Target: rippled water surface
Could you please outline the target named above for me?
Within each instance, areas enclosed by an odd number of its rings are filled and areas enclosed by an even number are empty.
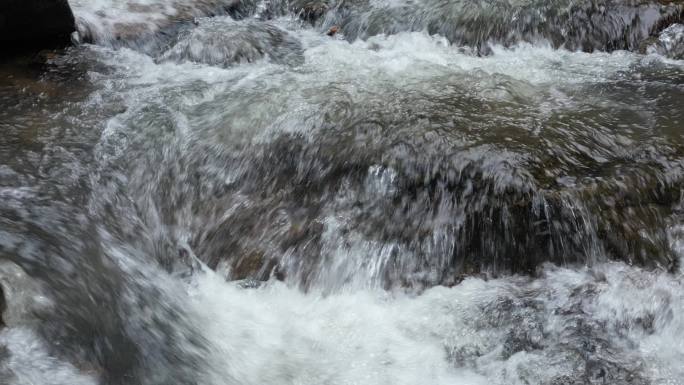
[[[71,0],[79,31],[76,46],[60,51],[0,63],[0,303],[0,385],[73,384],[217,384],[684,384],[684,201],[684,79],[682,5],[676,2],[578,1],[375,1]]]

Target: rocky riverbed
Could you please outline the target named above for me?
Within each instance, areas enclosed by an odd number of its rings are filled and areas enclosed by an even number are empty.
[[[680,2],[614,0],[552,1],[389,0],[309,1],[71,0],[75,33],[59,44],[26,44],[27,50],[4,57],[0,69],[0,384],[165,384],[683,384],[684,331],[684,193],[684,5]]]

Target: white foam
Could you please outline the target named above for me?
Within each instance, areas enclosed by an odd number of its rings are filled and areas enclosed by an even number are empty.
[[[213,355],[208,359],[213,368],[208,384],[226,384],[228,378],[243,384],[417,384],[542,384],[563,376],[572,376],[583,362],[564,350],[575,329],[567,327],[578,316],[587,324],[607,325],[605,329],[577,335],[593,344],[609,337],[620,350],[614,358],[629,368],[634,359],[644,360],[648,379],[660,384],[679,384],[684,372],[680,362],[684,352],[684,293],[681,280],[665,274],[649,273],[619,264],[599,266],[594,272],[548,268],[543,278],[532,282],[516,277],[489,281],[471,278],[454,288],[435,287],[418,296],[370,290],[362,290],[325,295],[315,289],[306,294],[275,281],[260,289],[242,290],[211,272],[199,277],[191,291],[194,315],[213,345]],[[543,348],[519,351],[508,357],[502,355],[507,334],[529,322],[542,322],[544,335],[536,340]],[[656,314],[652,332],[647,332],[634,322],[650,314]],[[578,299],[573,292],[593,284],[597,292]],[[535,305],[525,309],[517,301],[521,298]],[[579,301],[581,312],[573,314],[571,305]],[[505,306],[508,297],[514,301],[511,309]],[[510,320],[495,318],[506,313]],[[618,331],[627,332],[627,336],[614,334]],[[605,279],[596,279],[596,274],[605,275]]]
[[[222,385],[227,377],[244,384],[357,384],[486,384],[483,378],[466,369],[454,369],[446,360],[446,352],[441,342],[443,336],[430,333],[429,329],[421,330],[423,324],[430,321],[425,312],[430,305],[431,300],[415,301],[408,298],[393,299],[383,292],[361,292],[324,297],[315,293],[305,294],[277,283],[261,290],[241,290],[210,273],[199,282],[192,295],[208,338],[215,343],[215,352],[210,359],[214,366],[213,383]]]
[[[325,90],[332,86],[341,87],[353,97],[361,92],[383,92],[390,83],[396,89],[421,90],[437,81],[460,86],[491,96],[505,81],[516,80],[524,82],[520,91],[532,98],[535,89],[524,91],[524,84],[545,89],[574,84],[591,84],[616,81],[630,74],[634,67],[651,60],[635,54],[623,52],[591,54],[565,51],[525,44],[513,49],[494,47],[492,56],[479,57],[463,53],[459,48],[448,45],[444,39],[419,32],[374,37],[366,41],[349,42],[326,37],[309,30],[290,30],[305,46],[305,63],[293,69],[264,61],[226,69],[198,64],[156,63],[146,55],[125,50],[110,52],[100,49],[102,60],[121,69],[129,86],[149,85],[151,91],[156,87],[167,89],[173,85],[181,86],[198,80],[215,85],[231,82],[230,92],[261,92],[271,97],[286,96],[291,99],[305,92],[310,96],[312,87],[320,91],[312,95],[325,98]],[[297,106],[290,103],[289,110],[296,110]],[[292,27],[282,20],[281,26]]]
[[[497,100],[529,99],[543,110],[572,108],[572,103],[561,89],[567,86],[613,82],[629,74],[646,59],[638,55],[623,52],[586,54],[528,45],[522,45],[514,49],[495,47],[493,56],[477,57],[463,53],[456,47],[447,45],[443,39],[418,32],[376,37],[352,43],[323,36],[311,30],[294,29],[288,22],[280,20],[280,26],[290,28],[291,34],[300,40],[305,48],[304,63],[294,68],[265,61],[225,68],[193,63],[156,62],[147,55],[126,49],[91,48],[100,60],[116,69],[113,75],[92,73],[93,82],[108,84],[103,93],[120,93],[125,103],[133,110],[176,94],[183,95],[174,101],[181,115],[201,104],[217,103],[215,114],[204,113],[201,119],[204,126],[215,126],[228,119],[231,123],[231,131],[254,134],[264,133],[268,139],[271,130],[307,132],[317,126],[319,108],[333,96],[347,97],[349,103],[366,103],[368,98],[379,99],[396,92],[421,92],[437,96],[443,91],[434,84],[440,84],[447,90],[459,90],[475,97]],[[104,96],[96,94],[92,100],[104,100]]]
[[[222,6],[228,6],[236,2],[232,0],[137,0],[69,0],[74,14],[80,35],[94,39],[94,43],[106,45],[121,40],[133,40],[142,36],[156,33],[161,29],[179,21],[188,21],[195,17],[203,16],[207,12],[220,11]]]

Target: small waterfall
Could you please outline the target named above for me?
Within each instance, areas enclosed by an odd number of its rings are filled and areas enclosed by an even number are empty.
[[[684,166],[684,63],[681,58],[682,3],[657,1],[281,0],[242,1],[204,0],[71,0],[80,36],[73,48],[0,62],[0,309],[0,383],[61,385],[398,384],[679,384],[684,376],[683,206]]]

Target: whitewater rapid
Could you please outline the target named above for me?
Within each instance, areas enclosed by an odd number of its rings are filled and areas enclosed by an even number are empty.
[[[36,82],[16,80],[0,83],[6,134],[0,143],[0,258],[0,280],[7,303],[0,332],[0,385],[190,384],[195,385],[266,384],[299,385],[684,384],[684,234],[682,217],[684,62],[652,53],[562,50],[551,40],[489,45],[486,55],[419,27],[385,33],[358,32],[364,39],[325,35],[328,25],[349,15],[336,8],[315,28],[290,15],[266,18],[267,3],[256,4],[256,17],[240,19],[222,2],[72,0],[83,43],[51,59],[49,72]],[[411,4],[371,1],[363,14],[373,21],[379,8],[403,9]]]

